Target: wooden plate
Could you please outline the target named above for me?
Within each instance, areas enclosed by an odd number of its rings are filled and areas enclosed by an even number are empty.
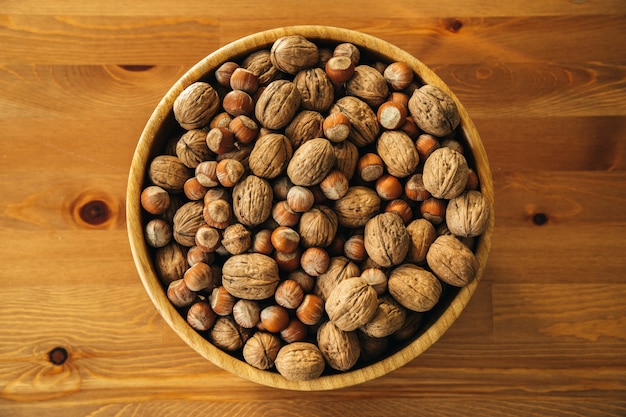
[[[486,153],[478,133],[465,109],[445,83],[419,60],[397,47],[379,39],[363,33],[339,28],[320,26],[294,26],[274,29],[254,34],[235,41],[213,52],[194,66],[176,82],[162,99],[151,116],[140,138],[133,157],[129,173],[126,208],[128,233],[132,252],[139,275],[148,294],[161,316],[184,341],[202,356],[218,366],[236,375],[267,386],[296,390],[329,390],[363,383],[391,372],[413,360],[437,341],[459,316],[475,291],[484,270],[489,251],[494,222],[494,202],[493,181]],[[482,193],[489,203],[491,212],[488,228],[477,240],[475,250],[480,266],[476,279],[466,287],[446,292],[436,307],[425,316],[425,321],[415,339],[397,348],[377,362],[343,373],[325,373],[322,377],[310,381],[296,382],[287,380],[276,372],[259,370],[214,346],[188,325],[186,321],[168,300],[154,267],[152,253],[144,241],[143,232],[144,221],[140,201],[140,194],[145,185],[146,168],[151,158],[161,152],[168,136],[176,127],[172,110],[173,102],[183,89],[192,83],[206,77],[225,61],[238,60],[257,50],[268,49],[278,37],[299,34],[321,45],[348,42],[355,44],[361,52],[386,62],[401,61],[407,62],[425,83],[434,85],[444,90],[456,101],[461,119],[460,129],[466,145],[471,152],[470,159],[478,174]]]

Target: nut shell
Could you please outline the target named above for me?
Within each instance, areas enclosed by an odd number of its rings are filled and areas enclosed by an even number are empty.
[[[270,52],[270,58],[273,65],[279,70],[289,74],[295,74],[304,69],[313,67],[318,63],[319,57],[319,51],[317,45],[300,35],[290,35],[279,38],[273,42]]]
[[[410,237],[409,248],[406,259],[411,262],[418,263],[422,263],[426,260],[426,255],[430,246],[437,236],[436,230],[431,222],[425,219],[416,219],[407,225],[407,231]]]
[[[378,306],[376,291],[363,279],[359,277],[345,279],[341,282],[331,291],[325,304],[325,309],[331,321],[340,329],[344,331],[351,331],[356,329],[370,321],[376,312]]]
[[[154,185],[159,186],[165,190],[172,193],[179,193],[183,191],[185,182],[193,176],[193,170],[186,166],[178,157],[170,155],[157,155],[150,163],[148,171],[148,178]]]
[[[262,178],[271,179],[276,177],[284,170],[291,158],[293,153],[291,143],[288,138],[284,135],[276,133],[271,133],[262,136],[257,139],[249,157],[249,167],[253,174]]]
[[[394,176],[399,178],[403,178],[412,174],[418,166],[419,160],[419,155],[413,142],[407,134],[401,131],[385,131],[380,136],[377,143],[377,151],[384,162],[389,173]]]
[[[349,278],[360,276],[360,270],[358,266],[347,258],[343,256],[330,258],[329,266],[326,271],[316,279],[313,292],[323,300],[325,301],[333,289],[341,282]]]
[[[457,236],[464,237],[474,237],[483,233],[487,226],[490,214],[490,209],[488,203],[481,192],[470,190],[449,201],[446,211],[446,223],[450,232]]]
[[[332,368],[341,371],[346,371],[352,368],[358,360],[360,355],[360,347],[357,332],[353,331],[347,332],[339,329],[333,322],[329,321],[322,324],[318,330],[317,337],[317,342],[319,349],[328,365]]]
[[[455,102],[446,92],[435,86],[427,84],[414,91],[409,101],[409,111],[418,127],[425,132],[441,138],[451,133],[460,124],[460,116]]]
[[[256,368],[264,370],[272,368],[274,365],[276,358],[281,347],[281,343],[279,339],[275,334],[258,331],[251,338],[246,341],[242,351],[244,359],[246,362]]]
[[[187,130],[194,129],[208,125],[220,106],[220,100],[217,92],[209,83],[203,82],[194,82],[183,90],[175,100],[173,106],[173,110],[175,118],[182,127]]]
[[[280,279],[279,277],[278,266],[274,260],[269,256],[257,253],[246,253],[232,256],[226,260],[222,268],[222,283],[229,293],[238,298],[242,298],[252,300],[260,300],[271,297],[275,291]]]
[[[423,312],[431,310],[438,302],[442,293],[442,286],[439,280],[431,272],[413,264],[403,264],[394,269],[390,274],[388,282],[388,288],[389,292],[394,299],[407,309],[418,312]]]
[[[307,110],[313,110],[322,113],[326,112],[332,106],[334,99],[334,88],[332,83],[322,68],[308,68],[297,73],[294,78],[293,82],[300,93],[302,107]]]
[[[381,200],[377,193],[370,188],[363,186],[351,186],[343,197],[335,201],[333,207],[338,219],[340,225],[345,227],[354,228],[363,226],[374,216],[380,212]]]
[[[238,221],[246,226],[253,227],[259,225],[268,219],[272,210],[272,205],[273,193],[272,188],[267,181],[254,175],[249,175],[234,186],[232,195],[233,205],[233,212]]]
[[[396,212],[388,212],[377,215],[366,223],[364,234],[364,242],[365,248],[370,258],[378,264],[384,267],[388,267],[402,263],[408,253],[410,238],[402,219]]]
[[[297,381],[304,381],[318,378],[323,372],[325,368],[325,361],[323,356],[318,348],[315,344],[308,342],[295,342],[283,346],[278,353],[275,363],[276,368],[280,374],[288,380]]]
[[[386,99],[389,93],[388,85],[381,73],[373,67],[368,65],[357,65],[355,69],[354,73],[350,79],[345,83],[346,92],[352,96],[358,97],[370,106],[375,108],[382,104]]]
[[[442,147],[432,152],[424,164],[422,180],[426,189],[434,197],[442,199],[451,199],[460,195],[465,189],[469,172],[469,168],[465,157],[461,154],[447,147]]]
[[[406,317],[406,311],[404,307],[397,302],[394,298],[389,295],[386,295],[379,298],[377,311],[370,321],[358,329],[369,336],[379,338],[387,337],[400,329],[404,324]]]
[[[203,210],[204,206],[202,202],[192,201],[185,204],[177,210],[173,218],[173,236],[176,242],[187,247],[195,246],[195,236],[199,228],[205,223],[203,215]]]
[[[295,115],[301,103],[300,93],[293,83],[287,80],[276,80],[269,84],[261,93],[256,103],[254,111],[256,118],[263,127],[272,130],[282,129],[289,124]]]
[[[331,142],[323,138],[316,138],[303,143],[295,152],[287,167],[287,175],[293,184],[303,186],[310,186],[318,184],[326,177],[333,167],[335,160],[335,153]]]
[[[301,215],[298,231],[301,243],[306,248],[315,246],[326,247],[331,244],[336,234],[338,227],[338,221],[336,213],[328,207],[323,205],[319,205],[312,208]]]
[[[473,252],[457,238],[451,235],[441,235],[431,245],[426,257],[428,265],[435,275],[443,281],[453,286],[462,287],[467,285],[473,281],[478,271],[479,263]]]
[[[344,113],[350,121],[351,127],[348,139],[356,145],[360,147],[373,144],[376,140],[380,131],[380,125],[375,114],[370,106],[359,98],[351,96],[345,96],[336,101],[330,110],[331,114],[338,112]]]

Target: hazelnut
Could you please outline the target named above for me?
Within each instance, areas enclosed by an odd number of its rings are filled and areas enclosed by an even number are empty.
[[[399,91],[406,89],[413,81],[414,75],[413,71],[409,65],[404,62],[393,62],[386,67],[383,74],[384,78],[394,90]]]
[[[405,225],[409,223],[413,218],[413,211],[411,207],[407,201],[400,199],[396,199],[389,202],[385,207],[384,212],[394,212],[400,215]]]
[[[272,229],[261,229],[257,233],[253,234],[252,238],[251,251],[267,255],[271,254],[273,250],[273,246],[271,242]]]
[[[365,280],[368,284],[373,287],[376,292],[379,296],[383,294],[387,289],[388,281],[387,277],[385,273],[382,269],[378,268],[365,268],[362,272],[360,277]]]
[[[479,188],[479,179],[477,174],[474,170],[470,168],[468,171],[468,177],[466,185],[466,190],[478,190]]]
[[[198,164],[195,169],[195,174],[197,179],[200,184],[207,188],[216,187],[219,183],[217,176],[216,169],[218,162],[213,160],[209,161],[204,161]]]
[[[179,308],[183,308],[189,306],[196,298],[196,292],[189,289],[182,278],[181,279],[175,280],[169,283],[166,293],[168,299],[175,307]]]
[[[228,61],[218,67],[214,74],[217,82],[224,87],[230,87],[230,79],[233,73],[240,66],[236,62]]]
[[[423,181],[423,175],[420,173],[416,173],[409,177],[405,184],[404,188],[405,196],[409,199],[415,201],[423,201],[427,199],[431,196],[430,192],[425,188]]]
[[[352,60],[349,56],[334,56],[329,58],[325,66],[325,71],[328,77],[333,83],[338,85],[343,84],[349,80],[354,74],[355,70],[355,65]]]
[[[389,96],[387,100],[387,101],[391,102],[396,103],[402,106],[406,109],[408,109],[408,106],[409,96],[405,93],[397,91],[393,91]]]
[[[379,178],[376,182],[375,187],[377,194],[384,200],[393,200],[398,198],[402,195],[403,189],[402,184],[398,178],[394,176],[389,174],[385,174]]]
[[[435,225],[441,224],[445,220],[446,206],[446,201],[432,197],[431,197],[421,202],[420,210],[422,217],[428,220]]]
[[[153,185],[145,188],[141,194],[140,199],[142,207],[149,213],[154,215],[158,215],[166,211],[170,204],[170,197],[168,192],[159,186]]]
[[[260,321],[260,313],[261,309],[260,304],[256,301],[252,300],[240,299],[233,304],[232,313],[233,317],[236,323],[242,327],[247,328],[254,328]]]
[[[325,137],[331,141],[336,143],[341,142],[347,139],[350,133],[351,124],[349,118],[344,114],[340,112],[329,114],[324,120],[323,123],[323,132]]]
[[[276,289],[274,296],[276,303],[281,306],[286,308],[293,309],[297,308],[301,303],[304,296],[304,292],[301,286],[295,281],[287,279],[280,282]]]
[[[272,187],[274,198],[278,201],[287,199],[288,194],[289,190],[295,185],[291,181],[287,176],[282,176],[272,182]]]
[[[411,116],[407,116],[405,123],[401,126],[399,130],[403,131],[406,134],[412,139],[414,140],[420,135],[421,131]]]
[[[203,214],[204,221],[210,226],[220,229],[224,229],[231,223],[232,217],[232,209],[230,203],[222,199],[217,199],[204,205]]]
[[[377,118],[381,126],[386,129],[391,130],[399,129],[405,123],[407,115],[407,111],[405,107],[395,102],[387,101],[380,105],[377,112]]]
[[[245,169],[241,162],[235,159],[223,159],[217,164],[216,169],[216,173],[219,183],[225,187],[232,187],[237,184],[244,174]]]
[[[233,134],[228,128],[222,127],[218,127],[210,129],[206,136],[206,142],[208,147],[212,152],[216,154],[220,154],[225,153],[231,151],[234,147],[235,139]]]
[[[422,162],[426,160],[434,150],[438,149],[440,146],[438,139],[433,136],[429,134],[424,133],[419,136],[416,141],[416,148]]]
[[[345,241],[344,248],[344,253],[347,258],[351,260],[356,262],[360,262],[364,260],[367,256],[365,249],[363,235],[361,234],[355,234],[350,237]]]
[[[192,305],[187,312],[186,320],[189,325],[197,331],[202,332],[209,330],[215,322],[216,318],[215,314],[208,303],[205,300],[196,302]]]
[[[314,284],[314,278],[299,268],[295,270],[288,273],[287,278],[296,282],[301,286],[304,293],[309,293],[312,291]]]
[[[228,128],[233,134],[236,139],[240,142],[244,144],[249,144],[253,142],[257,137],[259,132],[259,128],[257,123],[253,119],[246,115],[240,115],[233,118],[229,124]]]
[[[322,299],[318,296],[314,294],[306,294],[300,304],[296,310],[296,315],[300,321],[307,325],[313,325],[317,324],[320,320],[324,313],[324,303]]]
[[[290,319],[288,311],[284,307],[277,305],[271,305],[262,309],[260,314],[260,318],[263,328],[267,331],[273,333],[277,333],[286,328],[289,324]]]
[[[183,190],[184,193],[187,198],[193,201],[202,200],[208,189],[207,187],[203,185],[197,177],[190,178],[184,183]]]
[[[234,90],[241,90],[251,95],[255,93],[259,86],[259,80],[257,76],[253,73],[247,69],[239,67],[234,70],[231,75],[229,85]]]
[[[254,112],[254,102],[251,96],[243,90],[232,90],[223,97],[222,106],[227,113],[234,117],[241,115],[251,116]]]
[[[274,255],[274,259],[278,266],[281,271],[286,272],[290,272],[294,271],[300,267],[301,250],[299,248],[294,251],[287,253],[275,251]]]
[[[286,226],[279,226],[271,232],[271,244],[277,251],[285,253],[291,253],[295,251],[299,246],[300,240],[300,236],[295,230],[290,227]]]
[[[196,245],[189,248],[187,252],[186,258],[187,260],[188,266],[192,266],[196,263],[203,262],[210,265],[214,262],[215,258],[214,254],[210,252],[203,251],[200,247]]]
[[[373,153],[366,153],[359,159],[357,167],[358,173],[359,175],[364,181],[369,182],[374,181],[378,179],[383,175],[384,171],[384,165],[382,159],[377,154]]]
[[[328,269],[330,261],[330,257],[327,251],[319,247],[309,247],[302,252],[300,263],[303,270],[310,275],[316,277],[324,273]]]
[[[232,120],[232,118],[226,111],[219,113],[215,116],[214,116],[209,125],[209,128],[216,128],[223,127],[228,128],[229,125]]]
[[[305,340],[307,336],[307,328],[299,319],[295,318],[291,318],[287,327],[280,331],[280,335],[283,340],[288,343],[300,342]]]
[[[283,200],[275,203],[272,208],[271,215],[274,220],[277,223],[282,226],[295,226],[300,219],[300,213],[297,212],[291,209],[287,201]]]
[[[149,221],[144,228],[144,234],[146,241],[151,247],[156,248],[160,248],[165,246],[171,241],[172,237],[172,226],[166,220],[156,218]]]
[[[337,57],[341,56],[345,56],[350,58],[352,63],[354,66],[358,65],[361,56],[360,51],[354,44],[347,42],[338,44],[333,51],[333,56]]]
[[[195,242],[196,246],[204,252],[210,253],[211,252],[215,252],[221,243],[222,236],[221,231],[206,224],[199,227],[196,233],[195,238]]]
[[[300,213],[308,211],[313,205],[315,203],[314,194],[309,188],[301,186],[294,186],[289,189],[286,197],[287,203],[289,207],[294,211]]]
[[[213,289],[209,298],[211,307],[216,314],[222,316],[226,316],[232,313],[236,298],[229,293],[224,286],[218,286]]]
[[[320,182],[319,187],[322,193],[327,199],[332,200],[337,200],[344,196],[347,192],[349,187],[349,182],[348,178],[344,175],[342,171],[335,169],[330,171],[326,177]]]

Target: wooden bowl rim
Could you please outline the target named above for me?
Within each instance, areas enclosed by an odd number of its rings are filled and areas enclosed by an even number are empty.
[[[363,383],[390,373],[413,360],[436,342],[460,315],[474,293],[483,273],[490,248],[494,224],[494,197],[492,176],[486,153],[478,133],[467,112],[454,94],[438,76],[418,59],[401,49],[383,40],[361,32],[337,27],[305,25],[276,28],[252,34],[234,41],[214,51],[188,70],[170,89],[155,108],[140,137],[130,167],[126,199],[127,227],[132,255],[140,278],[151,300],[159,313],[173,330],[191,347],[202,356],[217,366],[238,376],[266,386],[291,390],[312,391],[337,389]],[[461,128],[472,152],[481,186],[481,191],[489,203],[491,213],[487,230],[478,238],[475,252],[479,262],[479,269],[474,281],[460,290],[438,319],[416,339],[397,352],[377,362],[355,370],[325,376],[309,381],[291,381],[274,372],[264,371],[255,368],[214,346],[191,328],[167,298],[156,273],[143,236],[140,196],[145,179],[145,169],[151,156],[151,148],[163,122],[170,116],[174,100],[185,87],[207,75],[223,62],[248,54],[259,49],[267,49],[279,37],[296,34],[315,40],[335,43],[350,42],[388,61],[403,61],[409,64],[425,83],[432,84],[446,91],[457,104],[461,119]]]

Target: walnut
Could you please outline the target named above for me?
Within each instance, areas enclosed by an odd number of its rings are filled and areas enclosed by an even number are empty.
[[[481,192],[470,190],[449,201],[446,211],[446,224],[451,233],[460,237],[474,237],[483,233],[487,227],[490,214],[490,209],[486,200]]]
[[[327,321],[320,326],[317,333],[317,342],[319,349],[328,365],[332,368],[341,371],[346,371],[352,368],[358,360],[360,355],[360,347],[358,337],[356,331],[347,332],[340,329],[331,321]]]
[[[479,265],[477,258],[471,250],[457,238],[451,235],[441,235],[431,245],[426,257],[428,265],[435,275],[443,281],[453,286],[460,287],[466,286],[473,281],[478,271]]]
[[[315,344],[308,342],[294,342],[283,346],[278,353],[275,363],[276,368],[280,374],[288,380],[299,381],[304,381],[318,378],[323,372],[325,368],[325,361],[321,353]]]
[[[233,192],[232,192],[233,210],[235,216],[239,222],[247,226],[252,227],[259,225],[268,219],[271,213],[272,207],[273,193],[271,185],[265,180],[259,177],[253,175],[249,175],[233,187]]]
[[[260,177],[270,179],[277,177],[285,168],[292,157],[293,153],[291,143],[286,136],[278,133],[270,133],[259,137],[256,141],[253,149],[249,157],[249,167],[253,174]]]
[[[255,114],[256,118],[261,125],[267,129],[274,130],[282,129],[290,123],[300,106],[301,100],[300,93],[293,83],[287,80],[277,80],[270,83],[261,93],[255,105]]]
[[[396,212],[385,212],[377,215],[368,221],[365,226],[364,237],[364,246],[370,258],[378,264],[384,267],[388,267],[402,263],[408,253],[410,238],[402,219]]]
[[[203,130],[194,129],[188,131],[182,135],[176,145],[176,154],[183,164],[190,168],[194,168],[201,162],[209,159],[213,155],[207,144],[207,132]]]
[[[429,271],[419,266],[407,263],[399,266],[391,271],[388,282],[388,290],[392,297],[407,309],[418,312],[423,312],[431,310],[438,302],[442,293],[442,286],[440,281]]]
[[[409,111],[418,127],[425,132],[435,136],[442,137],[451,133],[460,124],[460,116],[456,105],[452,97],[439,88],[431,85],[424,85],[413,92],[408,104]]]
[[[245,253],[237,255],[233,255],[226,260],[222,268],[222,284],[228,292],[235,297],[251,300],[260,300],[271,297],[274,293],[279,282],[278,266],[275,260],[269,256],[258,253]]]
[[[241,66],[254,74],[258,78],[260,85],[267,85],[274,80],[279,79],[281,75],[277,68],[273,66],[270,56],[270,50],[259,50],[247,56],[243,61]]]
[[[259,331],[254,334],[251,338],[247,340],[243,348],[243,357],[246,362],[256,368],[264,370],[269,369],[273,367],[278,353],[281,347],[281,343],[279,339],[275,334]]]
[[[252,241],[250,231],[243,225],[239,223],[231,224],[224,230],[221,244],[229,253],[234,255],[246,252],[251,246]]]
[[[406,260],[412,262],[417,263],[421,263],[425,262],[427,252],[431,245],[437,237],[437,233],[432,223],[426,219],[420,218],[422,219],[416,219],[407,225],[407,231],[410,237],[409,248]]]
[[[374,216],[380,212],[381,200],[377,193],[373,189],[363,186],[351,186],[343,197],[338,200],[336,200],[333,207],[338,218],[339,224],[345,227],[354,228],[363,226]]]
[[[302,102],[302,107],[307,110],[312,110],[324,113],[331,107],[334,101],[334,86],[322,68],[308,68],[297,73],[293,81],[300,94]]]
[[[344,141],[342,142],[333,144],[335,151],[335,167],[343,173],[349,181],[351,180],[355,173],[359,158],[358,148],[351,141]]]
[[[175,241],[184,246],[190,247],[195,245],[195,236],[197,231],[205,222],[203,214],[204,205],[203,202],[197,201],[194,201],[186,203],[177,210],[173,218],[173,236]]]
[[[419,162],[419,155],[415,145],[409,136],[405,133],[399,130],[393,131],[386,131],[381,134],[376,146],[378,154],[384,162],[389,173],[398,178],[402,178],[407,177],[415,171]]]
[[[314,247],[326,247],[330,245],[335,237],[338,226],[338,220],[336,214],[329,207],[322,205],[318,205],[303,213],[300,219],[298,231],[300,238],[300,242],[305,248]]]
[[[298,147],[305,142],[311,139],[322,137],[323,133],[323,125],[324,117],[319,112],[310,110],[303,110],[297,114],[285,129],[285,134],[289,139],[294,149]]]
[[[335,160],[335,155],[333,145],[327,139],[321,138],[316,138],[303,143],[295,152],[287,167],[287,175],[294,185],[309,186],[318,184],[326,177],[333,167]]]
[[[389,93],[389,87],[382,74],[372,66],[366,65],[357,65],[354,74],[345,84],[347,94],[358,97],[374,109],[386,100]]]
[[[346,279],[360,276],[360,269],[354,262],[343,256],[338,256],[330,259],[329,266],[325,272],[316,279],[314,284],[313,293],[318,296],[324,301],[327,299],[330,292],[334,289],[336,285]]]
[[[273,65],[279,70],[289,74],[295,74],[304,69],[315,67],[319,59],[319,51],[317,45],[300,35],[288,35],[280,38],[274,41],[270,51],[270,58]]]
[[[404,323],[402,327],[392,335],[392,338],[399,341],[404,341],[409,339],[415,335],[421,326],[423,320],[424,314],[423,312],[416,312],[409,310],[407,312],[407,316]]]
[[[380,125],[374,112],[365,102],[356,97],[350,96],[345,96],[336,101],[330,110],[330,114],[341,112],[345,114],[350,121],[351,125],[350,133],[348,139],[358,146],[361,147],[374,143],[376,140],[380,131]]]
[[[355,330],[370,321],[375,314],[378,306],[376,291],[363,279],[359,277],[355,277],[346,279],[337,284],[330,293],[325,303],[325,309],[330,320],[340,329],[346,331],[350,331]]]
[[[220,106],[220,99],[216,90],[209,84],[205,82],[194,82],[183,90],[175,100],[173,106],[173,110],[175,118],[182,127],[187,130],[196,129],[208,125]]]
[[[162,282],[167,285],[171,282],[183,278],[184,273],[189,266],[186,257],[186,248],[175,242],[170,242],[169,244],[156,250],[155,259],[155,267]]]
[[[400,329],[403,325],[407,314],[405,308],[401,305],[391,296],[387,294],[378,299],[378,307],[376,313],[369,322],[359,328],[360,331],[369,336],[378,338],[382,338],[391,335]]]
[[[432,196],[441,199],[451,199],[460,195],[464,190],[466,185],[469,172],[469,168],[465,157],[461,154],[447,147],[441,147],[433,152],[425,162],[423,170],[423,180],[426,190],[430,192]]]
[[[250,329],[245,329],[240,326],[229,316],[219,316],[216,320],[212,328],[208,334],[208,339],[216,346],[224,350],[233,351],[240,349],[251,335]]]
[[[168,155],[158,155],[152,160],[148,169],[148,179],[155,185],[157,185],[171,193],[178,193],[182,192],[186,181],[193,176],[193,170],[183,164],[179,157]]]

